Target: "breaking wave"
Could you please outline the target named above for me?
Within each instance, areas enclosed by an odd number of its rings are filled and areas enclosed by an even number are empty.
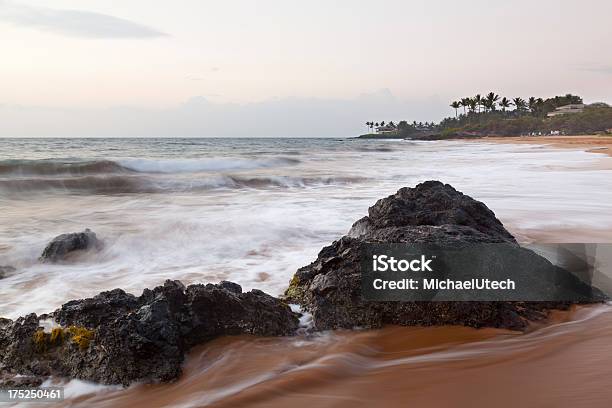
[[[128,172],[131,170],[115,162],[108,160],[71,162],[67,161],[35,160],[6,160],[0,162],[0,175],[21,176],[28,176],[37,175],[42,176],[65,175],[71,175],[76,176],[80,175],[106,173],[117,173]]]
[[[63,178],[34,178],[0,179],[0,193],[11,195],[30,194],[40,192],[62,192],[86,194],[119,194],[142,193],[181,192],[194,192],[215,189],[236,189],[299,188],[332,185],[343,185],[357,183],[367,180],[361,177],[298,177],[280,176],[258,177],[245,177],[222,175],[199,178],[168,179],[139,175],[104,175]]]
[[[228,158],[182,159],[123,159],[115,161],[109,160],[78,161],[36,160],[10,160],[0,161],[0,176],[82,176],[100,174],[151,173],[167,173],[223,172],[289,166],[299,164],[299,160],[293,158],[279,157],[262,159]]]

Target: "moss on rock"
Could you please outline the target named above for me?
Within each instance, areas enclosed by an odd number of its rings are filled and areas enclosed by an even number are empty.
[[[79,326],[70,326],[65,330],[70,334],[72,342],[79,345],[80,350],[84,350],[88,348],[95,335],[95,331]]]
[[[289,299],[294,301],[298,300],[303,297],[304,289],[300,285],[300,281],[298,276],[294,275],[289,284],[289,286],[285,292],[285,297]]]
[[[33,335],[33,341],[35,349],[39,352],[45,352],[47,349],[47,335],[44,331],[43,329],[38,329]]]

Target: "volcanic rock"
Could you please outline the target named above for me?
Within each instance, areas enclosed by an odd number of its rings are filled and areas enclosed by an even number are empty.
[[[380,200],[370,208],[367,216],[355,222],[348,234],[320,251],[316,260],[296,272],[285,294],[287,301],[300,304],[303,309],[312,313],[314,325],[317,330],[362,327],[376,328],[387,324],[410,325],[462,325],[474,327],[494,327],[520,330],[525,329],[529,321],[544,319],[549,309],[567,309],[571,303],[566,301],[552,302],[453,302],[431,301],[427,302],[375,301],[364,300],[361,291],[361,256],[364,245],[375,243],[431,244],[441,247],[455,247],[481,243],[498,243],[507,246],[512,250],[521,251],[540,263],[545,263],[555,268],[548,261],[536,254],[520,247],[491,210],[482,203],[439,181],[428,181],[411,188],[402,188],[395,194]],[[575,278],[559,274],[566,281],[574,282]],[[563,272],[553,269],[554,274]]]
[[[86,229],[85,232],[62,234],[54,238],[45,248],[40,256],[40,260],[44,262],[51,262],[51,263],[65,260],[67,255],[75,251],[83,251],[93,249],[99,249],[102,244],[98,239],[95,233],[89,229]]]
[[[11,266],[0,266],[0,279],[2,279],[8,275],[10,273],[14,272],[15,270],[15,268]]]
[[[181,282],[167,280],[163,286],[145,290],[139,298],[118,289],[102,293],[92,298],[68,302],[51,314],[43,316],[33,314],[14,320],[0,319],[0,378],[14,378],[18,374],[40,379],[50,376],[75,378],[106,384],[119,384],[128,385],[136,381],[148,382],[173,381],[180,375],[185,353],[192,347],[223,335],[251,334],[265,336],[292,335],[298,326],[298,320],[287,304],[258,290],[243,293],[239,285],[227,281],[217,285],[192,285],[185,287]],[[42,327],[50,323],[56,327],[46,330]]]

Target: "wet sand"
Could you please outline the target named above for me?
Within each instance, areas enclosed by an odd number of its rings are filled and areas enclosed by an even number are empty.
[[[373,331],[328,333],[308,339],[300,338],[266,339],[243,336],[218,339],[193,351],[186,364],[184,376],[174,384],[133,387],[126,391],[114,391],[71,401],[72,406],[102,407],[165,406],[196,407],[206,406],[225,407],[407,407],[609,407],[612,391],[608,385],[612,376],[612,306],[600,305],[553,313],[549,322],[525,334],[503,330],[456,327],[417,328],[393,327]]]
[[[598,153],[604,153],[612,156],[612,135],[608,136],[602,135],[580,135],[578,136],[533,136],[511,137],[487,137],[470,140],[473,141],[483,141],[500,143],[521,144],[542,144],[551,145],[554,147],[576,149],[582,149],[586,151]]]

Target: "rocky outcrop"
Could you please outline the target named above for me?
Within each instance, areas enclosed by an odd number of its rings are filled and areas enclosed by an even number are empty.
[[[82,379],[107,384],[129,384],[136,381],[153,382],[174,380],[179,376],[185,353],[192,347],[222,335],[251,334],[265,336],[280,336],[293,334],[298,325],[298,318],[285,303],[258,290],[243,293],[239,285],[225,281],[217,285],[192,285],[185,287],[178,281],[167,281],[163,286],[145,290],[139,298],[118,289],[100,294],[92,298],[68,302],[51,314],[43,316],[32,314],[15,320],[0,319],[0,378],[16,378],[10,374],[26,375],[32,382],[50,375]],[[50,323],[56,326],[45,330],[41,327]]]
[[[102,245],[101,241],[99,241],[95,233],[87,228],[84,232],[63,234],[56,237],[45,247],[39,259],[43,262],[56,262],[64,260],[71,253],[75,251],[84,251],[94,249],[99,249]]]
[[[349,232],[349,236],[356,237],[363,236],[367,238],[379,234],[384,236],[391,230],[414,231],[416,236],[410,240],[415,241],[423,234],[411,227],[423,226],[425,231],[435,231],[431,227],[445,227],[441,235],[453,235],[453,229],[457,231],[456,235],[473,234],[474,230],[486,236],[490,242],[507,241],[515,242],[514,238],[486,205],[459,192],[449,185],[445,185],[437,181],[427,181],[413,188],[402,188],[395,194],[384,199],[378,200],[376,204],[369,208],[369,215],[356,222]],[[423,239],[440,238],[440,236],[433,237],[423,236]]]
[[[360,327],[380,327],[386,324],[413,325],[463,325],[475,327],[495,327],[521,330],[525,328],[528,321],[546,318],[548,309],[566,309],[570,302],[376,302],[364,300],[361,293],[361,257],[363,246],[369,243],[389,243],[434,244],[440,247],[453,247],[475,243],[500,243],[537,258],[541,262],[550,263],[534,253],[520,248],[513,237],[491,211],[482,203],[438,181],[429,181],[412,188],[402,188],[397,193],[379,201],[369,209],[369,215],[356,222],[347,235],[321,250],[316,260],[296,272],[285,294],[287,300],[299,304],[312,313],[315,328],[319,330]]]
[[[514,251],[525,251],[485,205],[440,182],[429,181],[412,188],[402,188],[395,194],[379,201],[369,209],[369,215],[356,222],[347,235],[322,249],[314,262],[298,270],[292,280],[283,301],[256,290],[244,293],[238,284],[230,283],[185,286],[179,281],[166,281],[164,285],[145,291],[138,297],[118,289],[101,293],[89,299],[70,301],[51,314],[40,316],[31,314],[14,321],[0,318],[0,385],[38,384],[49,375],[82,379],[107,384],[129,384],[136,381],[150,382],[174,380],[179,376],[185,353],[192,347],[223,335],[251,334],[265,336],[293,335],[298,327],[298,316],[291,311],[286,301],[296,303],[312,313],[315,330],[362,327],[376,328],[386,324],[413,325],[463,325],[475,327],[496,327],[521,330],[531,321],[545,318],[549,309],[566,309],[570,302],[376,302],[364,300],[361,293],[361,257],[364,246],[371,243],[408,243],[455,247],[475,243],[500,243]],[[94,233],[86,229],[85,233],[60,235],[44,250],[43,259],[53,261],[62,259],[71,251],[90,248],[98,244]],[[527,251],[541,262],[548,262],[534,253]]]

